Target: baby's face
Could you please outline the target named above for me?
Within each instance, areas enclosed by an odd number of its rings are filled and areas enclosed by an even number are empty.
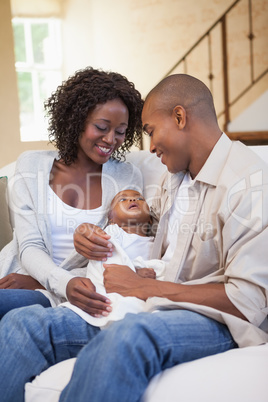
[[[136,223],[143,223],[150,222],[150,212],[149,207],[144,198],[140,193],[134,190],[125,190],[118,193],[114,198],[111,205],[109,216],[109,220],[113,223],[119,224],[119,226]]]

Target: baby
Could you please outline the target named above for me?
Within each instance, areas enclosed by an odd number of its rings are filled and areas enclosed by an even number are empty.
[[[114,264],[127,265],[141,276],[162,279],[165,266],[163,261],[157,260],[150,260],[151,250],[153,245],[154,237],[150,236],[152,221],[149,207],[144,198],[140,193],[134,190],[125,190],[118,193],[111,202],[110,210],[108,214],[108,225],[104,230],[111,236],[110,240],[114,247],[113,255],[107,260],[106,264]],[[62,305],[73,310],[89,323],[98,327],[102,327],[113,321],[118,320],[123,318],[127,312],[137,313],[143,311],[145,302],[135,297],[124,297],[116,293],[109,293],[108,296],[112,303],[112,312],[106,317],[94,317],[68,302]],[[107,296],[103,282],[103,262],[90,260],[88,263],[86,277],[90,279],[96,288],[96,292]]]

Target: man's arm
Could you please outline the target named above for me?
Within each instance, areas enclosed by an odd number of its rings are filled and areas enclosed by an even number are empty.
[[[170,282],[160,281],[148,278],[141,278],[128,267],[114,264],[103,264],[105,268],[104,277],[104,283],[107,293],[112,292],[116,292],[124,296],[132,296],[137,297],[143,300],[147,300],[150,297],[157,297],[166,298],[175,302],[186,302],[208,306],[233,315],[245,320],[246,320],[245,316],[232,304],[226,294],[224,284],[213,283],[197,285],[184,285]]]

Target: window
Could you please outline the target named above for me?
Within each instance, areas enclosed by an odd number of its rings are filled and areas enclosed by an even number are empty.
[[[13,18],[13,26],[15,49],[15,62],[17,77],[20,108],[20,132],[22,141],[30,141],[47,140],[47,122],[44,115],[44,109],[43,105],[45,98],[46,100],[62,81],[61,64],[62,64],[61,49],[60,20],[56,19],[26,18]]]

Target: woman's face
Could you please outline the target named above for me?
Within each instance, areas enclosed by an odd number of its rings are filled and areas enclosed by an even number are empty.
[[[108,161],[112,154],[124,141],[128,124],[129,114],[128,109],[124,103],[119,99],[112,99],[114,100],[108,101],[104,104],[97,105],[93,111],[88,116],[85,128],[79,139],[78,159],[82,155],[99,165],[101,165]]]

